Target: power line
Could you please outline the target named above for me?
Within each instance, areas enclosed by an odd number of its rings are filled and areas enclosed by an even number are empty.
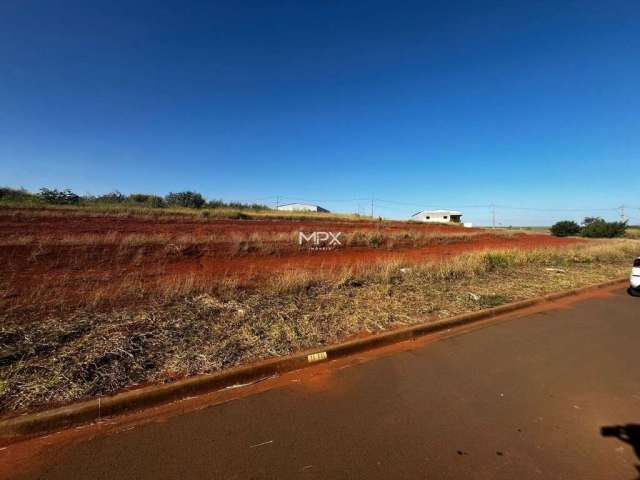
[[[308,202],[324,203],[370,202],[401,206],[408,206],[425,209],[432,208],[438,208],[445,204],[452,204],[457,208],[464,208],[468,209],[475,208],[483,208],[490,209],[494,208],[502,210],[534,211],[543,212],[574,212],[617,211],[625,208],[640,209],[640,207],[619,206],[615,207],[598,207],[564,208],[533,207],[525,206],[514,206],[499,204],[477,204],[459,205],[454,202],[443,202],[439,204],[430,204],[383,199],[375,197],[373,198],[334,198],[314,199],[297,197],[279,196],[264,197],[257,200],[276,199],[277,204],[281,200]]]
[[[395,201],[376,198],[376,202],[378,202],[396,205],[403,206],[410,206],[420,208],[436,208],[440,206],[435,204],[427,205],[418,203],[408,202]],[[490,205],[457,205],[458,208],[486,208],[490,207]],[[454,203],[453,201],[449,203]]]
[[[545,214],[555,214],[570,213],[587,215],[591,213],[602,212],[612,212],[619,211],[621,221],[634,219],[637,217],[627,217],[624,210],[630,208],[640,211],[640,207],[632,207],[625,205],[614,207],[607,207],[557,208],[522,206],[514,206],[492,203],[486,204],[458,205],[453,202],[443,202],[439,205],[432,204],[428,205],[421,203],[385,199],[373,197],[365,198],[336,198],[312,199],[277,195],[270,197],[263,197],[263,199],[275,199],[276,209],[280,206],[282,200],[319,204],[324,203],[357,203],[357,211],[361,212],[361,204],[365,202],[370,204],[370,216],[374,219],[375,209],[391,212],[398,212],[402,210],[394,207],[410,207],[422,210],[437,209],[447,204],[458,209],[485,209],[491,218],[491,225],[495,228],[498,224],[497,217],[500,211],[513,211]],[[517,220],[513,218],[507,219],[501,217],[503,222]],[[476,212],[475,216],[483,214]]]
[[[355,202],[370,201],[371,197],[356,198],[346,199],[315,199],[296,197],[279,196],[280,199],[297,201],[306,202],[319,202],[317,203],[323,202],[328,203]]]
[[[493,208],[511,210],[533,211],[550,212],[580,212],[603,211],[614,211],[619,209],[619,207],[574,208],[553,208],[531,207],[519,207],[495,204],[465,205],[456,205],[455,202],[449,202],[458,208]],[[380,202],[385,203],[404,206],[411,206],[421,208],[436,208],[440,206],[433,204],[428,205],[416,203],[395,201],[376,198],[376,202]]]
[[[551,208],[527,207],[513,207],[501,205],[496,205],[497,208],[509,210],[537,211],[546,212],[580,212],[603,211],[614,211],[619,209],[619,207],[612,207],[606,208],[602,207],[596,208],[577,208],[573,209]]]

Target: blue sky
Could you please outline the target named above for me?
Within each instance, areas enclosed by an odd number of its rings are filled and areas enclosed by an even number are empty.
[[[590,213],[616,218],[616,210],[590,210],[626,204],[628,216],[640,218],[637,174],[640,157],[640,3],[636,1],[460,2],[187,2],[69,2],[6,0],[0,3],[0,185],[21,186],[34,190],[47,186],[97,194],[113,190],[162,193],[192,188],[211,198],[269,202],[308,198],[338,211],[368,210],[372,196],[376,214],[402,219],[422,207],[462,208],[466,220],[484,224],[490,221],[489,209],[472,207],[493,203],[508,207],[581,210],[568,212],[498,209],[498,222],[508,224],[546,224],[559,218],[580,218]]]

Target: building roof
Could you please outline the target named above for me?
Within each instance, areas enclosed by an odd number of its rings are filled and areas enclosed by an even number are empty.
[[[313,204],[307,203],[297,202],[292,203],[282,204],[275,207],[278,209],[285,209],[288,207],[296,207],[301,210],[304,209],[315,210],[319,212],[330,212],[329,210],[321,206]]]
[[[279,203],[278,208],[288,206],[297,205],[309,207],[323,208],[318,205],[308,203],[296,202],[292,202],[294,203],[280,204]]]
[[[421,214],[430,215],[442,214],[451,215],[463,215],[462,212],[454,210],[447,210],[440,209],[436,210],[428,210],[420,211],[412,215],[412,216],[416,216]]]

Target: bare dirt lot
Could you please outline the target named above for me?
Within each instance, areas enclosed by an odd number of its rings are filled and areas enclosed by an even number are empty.
[[[17,210],[0,212],[0,251],[1,301],[7,309],[60,307],[66,305],[120,302],[137,292],[139,297],[151,292],[167,292],[193,287],[194,283],[209,283],[230,280],[258,284],[279,273],[297,270],[326,272],[383,261],[396,261],[408,264],[432,260],[436,261],[467,251],[508,248],[528,249],[566,245],[581,241],[577,239],[560,239],[541,234],[530,234],[390,221],[228,220],[182,217],[150,217],[73,214]],[[340,233],[341,246],[329,248],[312,249],[312,244],[298,245],[299,231],[310,233],[316,231]]]

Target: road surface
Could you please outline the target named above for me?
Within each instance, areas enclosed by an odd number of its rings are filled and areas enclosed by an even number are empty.
[[[397,478],[586,479],[636,479],[638,459],[631,446],[614,437],[602,437],[601,426],[640,423],[640,300],[617,290],[609,295],[592,297],[569,306],[487,326],[362,363],[325,368],[318,376],[294,378],[285,385],[207,408],[68,443],[41,452],[26,473],[16,466],[15,478],[78,479],[385,479]],[[630,440],[639,447],[637,435]]]

